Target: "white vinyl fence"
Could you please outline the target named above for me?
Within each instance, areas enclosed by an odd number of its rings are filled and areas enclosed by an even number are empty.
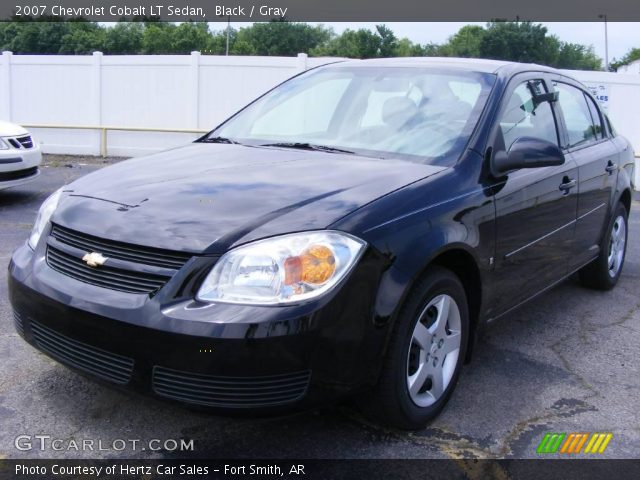
[[[70,126],[75,128],[29,128],[46,153],[82,154],[101,155],[102,132],[99,128],[89,129],[79,127],[107,127],[168,130],[164,131],[151,131],[106,130],[106,146],[109,155],[134,156],[161,150],[189,142],[198,136],[198,131],[208,131],[254,98],[286,79],[314,66],[335,61],[331,58],[308,58],[304,53],[296,57],[210,56],[194,52],[190,55],[153,55],[107,56],[97,52],[89,56],[35,55],[15,55],[4,51],[0,59],[0,120],[26,125]]]
[[[341,59],[331,58],[309,58],[304,53],[294,57],[210,56],[194,52],[190,55],[108,56],[99,52],[86,56],[34,55],[15,55],[4,51],[0,57],[0,119],[26,125],[46,125],[84,128],[29,128],[47,153],[135,156],[160,150],[186,143],[212,128],[251,100],[286,79],[309,68]],[[600,72],[566,71],[572,76],[589,86],[599,97],[618,131],[632,141],[636,154],[640,156],[640,75]],[[640,186],[640,168],[636,168],[636,184]]]

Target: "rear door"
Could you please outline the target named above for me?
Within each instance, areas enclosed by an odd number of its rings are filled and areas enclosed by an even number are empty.
[[[496,306],[492,314],[499,314],[527,299],[565,276],[568,270],[568,260],[573,250],[574,227],[577,210],[577,167],[571,157],[567,157],[563,165],[558,166],[523,169],[509,173],[498,186],[495,196],[496,214],[496,249],[494,283],[498,296],[494,302]],[[559,130],[553,103],[546,101],[538,103],[534,100],[533,89],[540,94],[550,91],[541,74],[512,83],[511,90],[507,92],[499,115],[493,147],[496,152],[502,149],[508,152],[511,145],[517,138],[525,136],[541,138],[559,145]]]
[[[601,239],[608,219],[617,179],[619,156],[617,149],[608,136],[603,117],[595,101],[584,90],[573,84],[556,79],[553,86],[559,94],[558,103],[566,130],[566,137],[564,147],[567,156],[575,161],[579,169],[578,212],[575,230],[574,250],[571,256],[569,268],[576,269],[597,256]]]

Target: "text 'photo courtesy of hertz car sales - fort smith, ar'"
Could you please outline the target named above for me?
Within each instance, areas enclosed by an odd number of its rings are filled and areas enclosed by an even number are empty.
[[[474,342],[485,325],[576,272],[586,287],[607,290],[617,285],[625,258],[634,156],[628,141],[619,135],[586,87],[552,68],[487,60],[424,58],[345,61],[313,69],[284,82],[193,143],[183,147],[111,165],[60,188],[43,203],[28,241],[16,250],[10,263],[9,291],[17,329],[26,341],[65,365],[105,382],[196,407],[229,412],[276,412],[308,407],[347,397],[357,399],[367,413],[387,424],[406,429],[420,428],[443,408],[453,391],[464,363],[472,358]]]

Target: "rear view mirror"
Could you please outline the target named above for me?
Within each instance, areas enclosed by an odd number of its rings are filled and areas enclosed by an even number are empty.
[[[562,165],[565,161],[563,153],[557,145],[542,139],[531,137],[519,137],[511,146],[508,152],[500,151],[495,153],[491,161],[491,171],[496,176],[500,176],[510,171],[523,168],[536,168],[540,167]]]

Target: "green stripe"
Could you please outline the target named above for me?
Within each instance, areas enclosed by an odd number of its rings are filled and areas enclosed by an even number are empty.
[[[551,434],[550,433],[546,433],[539,445],[537,449],[537,453],[539,454],[544,453],[544,450],[547,442],[551,436]]]
[[[544,452],[545,453],[551,453],[551,449],[558,435],[559,434],[553,433],[552,433],[550,438],[545,447]]]
[[[566,435],[565,433],[561,433],[560,435],[559,433],[555,443],[551,449],[550,453],[556,453]]]

